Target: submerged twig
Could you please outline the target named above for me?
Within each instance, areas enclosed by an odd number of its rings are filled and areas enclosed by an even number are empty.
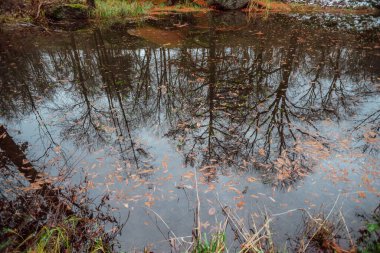
[[[333,205],[333,206],[327,216],[319,226],[318,228],[310,238],[305,245],[302,251],[303,252],[305,252],[310,243],[320,230],[326,222],[332,213],[333,209],[334,210],[337,203],[340,197],[340,194],[342,193],[339,193]]]
[[[174,237],[175,238],[179,238],[181,237],[177,237],[174,232],[173,232],[169,226],[161,216],[156,212],[152,209],[148,207],[143,207],[152,212],[160,219],[169,231]],[[178,241],[182,246],[182,243],[179,239]]]
[[[201,228],[200,211],[200,201],[198,187],[197,172],[195,168],[194,170],[195,187],[196,193],[197,205],[196,210],[196,214],[195,212],[196,218],[196,224],[197,226],[195,230],[196,230],[195,235],[196,238],[200,238],[201,234]]]

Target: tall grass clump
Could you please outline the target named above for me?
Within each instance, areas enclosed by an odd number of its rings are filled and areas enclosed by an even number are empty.
[[[98,237],[93,238],[89,237],[87,241],[78,240],[81,236],[84,226],[80,223],[86,222],[86,220],[73,216],[55,225],[46,225],[36,232],[31,234],[18,245],[17,246],[15,252],[22,252],[23,246],[27,245],[26,250],[27,253],[50,253],[73,252],[77,250],[78,246],[77,243],[82,244],[82,250],[91,253],[107,253],[111,252],[109,245],[105,245],[103,240],[101,232]],[[17,233],[14,231],[7,231],[10,232]],[[83,245],[87,243],[87,247]]]
[[[201,237],[200,240],[196,243],[196,247],[193,249],[193,253],[223,253],[225,250],[225,246],[226,236],[225,232],[221,232],[219,233],[213,234],[210,241],[208,241],[207,236],[205,233],[202,239]]]
[[[149,9],[154,5],[150,2],[143,2],[123,0],[96,0],[96,8],[93,12],[96,18],[104,19],[116,17],[124,17],[133,16],[133,17],[146,14]]]

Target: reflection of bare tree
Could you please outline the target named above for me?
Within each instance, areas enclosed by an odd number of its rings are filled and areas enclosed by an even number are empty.
[[[73,100],[60,106],[56,106],[53,110],[59,111],[66,116],[62,126],[63,126],[64,130],[63,134],[66,136],[75,136],[78,143],[84,143],[82,142],[90,143],[95,139],[101,143],[105,143],[105,130],[101,127],[106,124],[105,121],[106,113],[100,109],[96,107],[95,103],[93,103],[95,94],[94,95],[95,88],[89,81],[91,76],[90,69],[86,69],[85,63],[83,58],[79,56],[80,52],[77,48],[74,36],[72,34],[71,39],[71,47],[68,51],[68,59],[70,59],[73,72],[73,86],[70,88],[77,89],[79,96],[79,100],[73,96]]]
[[[128,69],[114,69],[115,61],[119,61],[120,66],[129,66],[125,63],[131,62],[129,56],[119,57],[114,57],[114,51],[107,49],[99,31],[95,31],[94,35],[94,39],[96,47],[95,54],[84,51],[78,49],[75,37],[72,34],[70,46],[66,51],[60,53],[61,55],[58,59],[65,60],[57,65],[65,64],[73,69],[73,79],[66,89],[70,91],[70,96],[63,100],[55,101],[53,105],[49,106],[50,111],[63,116],[64,120],[58,120],[58,125],[61,129],[61,134],[66,137],[72,138],[79,145],[88,142],[88,148],[92,149],[97,146],[115,142],[118,148],[123,161],[127,161],[130,153],[137,168],[140,168],[141,159],[147,156],[146,151],[141,147],[137,147],[132,135],[130,115],[127,115],[127,108],[124,104],[129,95],[130,82],[129,79]]]
[[[283,157],[286,152],[287,159],[302,161],[300,155],[294,152],[296,143],[302,135],[311,135],[301,128],[295,125],[304,116],[304,112],[299,113],[297,108],[287,95],[295,54],[295,37],[293,36],[289,44],[290,48],[278,67],[269,67],[263,62],[264,54],[261,46],[253,62],[246,63],[247,51],[239,52],[244,56],[227,55],[224,50],[216,51],[215,40],[211,33],[209,42],[210,48],[206,59],[207,65],[199,62],[200,57],[194,57],[198,62],[187,64],[194,66],[199,65],[200,67],[193,70],[201,81],[188,93],[192,94],[192,101],[187,100],[192,106],[190,115],[186,119],[186,114],[180,116],[178,128],[171,130],[170,135],[190,142],[186,151],[186,160],[195,159],[198,152],[204,157],[201,164],[206,165],[213,162],[234,164],[240,167],[248,161],[252,154],[264,152],[265,159],[261,161],[267,163],[276,161],[276,157]],[[275,77],[279,72],[281,74],[278,86],[273,89]],[[242,65],[234,66],[229,62],[240,60]],[[246,82],[248,75],[251,82]],[[247,148],[242,148],[244,144]],[[277,152],[277,156],[272,155]]]
[[[186,72],[186,76],[190,79],[192,86],[185,92],[180,92],[184,96],[178,99],[184,99],[188,105],[189,114],[182,114],[178,115],[178,123],[176,128],[171,129],[169,135],[182,140],[183,144],[188,143],[185,151],[186,155],[186,161],[192,164],[198,153],[200,153],[202,158],[200,165],[210,168],[203,173],[208,175],[208,180],[213,180],[209,172],[215,167],[207,165],[218,163],[229,163],[233,162],[232,157],[237,157],[236,146],[238,139],[234,139],[233,129],[230,129],[233,123],[232,119],[236,116],[228,112],[236,109],[234,104],[238,99],[232,88],[233,84],[228,84],[228,76],[234,76],[239,72],[239,68],[234,70],[227,63],[228,56],[226,56],[224,50],[217,50],[215,43],[216,37],[215,31],[210,30],[209,35],[209,51],[200,50],[190,54],[184,50],[186,54],[181,59],[180,64],[193,66]]]
[[[139,167],[139,162],[136,153],[136,149],[134,141],[132,137],[129,120],[128,120],[125,108],[120,89],[116,86],[117,82],[110,67],[110,60],[107,53],[101,34],[98,29],[95,33],[95,40],[99,46],[98,51],[97,49],[98,55],[100,72],[102,73],[103,81],[105,83],[108,101],[115,128],[118,129],[119,136],[123,137],[123,130],[120,125],[121,120],[124,122],[127,132],[130,143],[130,149],[132,150],[133,158],[135,162],[137,170]],[[112,94],[116,95],[116,100],[119,106],[120,112],[123,118],[119,120],[117,114],[117,110],[114,110],[114,104],[112,100],[113,96]],[[126,82],[124,86],[130,86],[130,82]],[[121,143],[119,143],[120,149],[121,147]],[[121,154],[123,151],[121,148]]]
[[[14,118],[23,114],[31,113],[30,95],[32,96],[37,100],[41,100],[42,97],[49,98],[53,95],[53,88],[47,85],[52,81],[52,77],[48,75],[49,71],[46,62],[42,61],[43,53],[38,48],[32,47],[27,48],[21,43],[15,43],[15,45],[11,47],[8,46],[9,40],[13,39],[9,36],[1,35],[0,38],[0,84],[1,88],[0,111],[0,116],[7,118]]]
[[[360,120],[359,120],[358,124],[354,127],[354,131],[358,131],[359,133],[359,138],[364,142],[361,146],[363,152],[374,153],[376,153],[380,151],[380,139],[379,141],[380,133],[380,110],[376,110],[376,111],[370,113],[364,118]]]
[[[289,48],[285,51],[281,61],[279,83],[275,89],[266,96],[256,102],[250,111],[253,112],[249,122],[253,122],[244,131],[248,138],[247,146],[252,154],[257,154],[258,160],[254,163],[260,167],[273,170],[275,173],[275,178],[287,184],[292,182],[303,176],[309,170],[309,166],[305,157],[298,149],[299,142],[305,137],[318,138],[318,136],[311,134],[308,130],[307,125],[315,127],[307,117],[307,113],[297,105],[293,98],[289,97],[289,89],[295,79],[291,78],[293,70],[297,47],[296,35],[291,35],[289,43]]]

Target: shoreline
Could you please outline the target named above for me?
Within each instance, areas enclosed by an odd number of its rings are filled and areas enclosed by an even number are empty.
[[[361,7],[357,8],[337,7],[325,7],[316,5],[298,4],[293,3],[287,4],[276,2],[271,2],[272,6],[248,7],[236,10],[220,10],[212,7],[183,5],[165,6],[161,6],[155,5],[143,12],[136,15],[130,16],[113,15],[106,17],[102,17],[96,16],[96,13],[90,14],[88,19],[78,19],[64,20],[61,22],[55,22],[45,17],[43,19],[36,22],[26,11],[15,14],[10,13],[0,14],[0,26],[4,25],[17,25],[29,27],[32,26],[42,26],[49,25],[49,23],[65,23],[88,24],[100,24],[115,23],[124,21],[137,22],[153,18],[153,19],[158,18],[163,15],[167,15],[199,13],[205,14],[211,12],[229,12],[238,11],[249,14],[261,14],[270,15],[271,13],[296,14],[317,14],[321,13],[343,15],[379,15],[379,10],[374,8],[365,8]]]

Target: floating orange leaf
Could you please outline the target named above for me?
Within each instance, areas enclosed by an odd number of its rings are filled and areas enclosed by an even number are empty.
[[[146,206],[150,208],[151,207],[154,205],[154,201],[148,201],[144,203]]]
[[[239,208],[243,208],[245,204],[245,202],[243,201],[241,201],[237,203],[237,207]]]
[[[253,177],[249,177],[248,176],[247,181],[252,183],[253,182],[257,181],[257,179]]]

